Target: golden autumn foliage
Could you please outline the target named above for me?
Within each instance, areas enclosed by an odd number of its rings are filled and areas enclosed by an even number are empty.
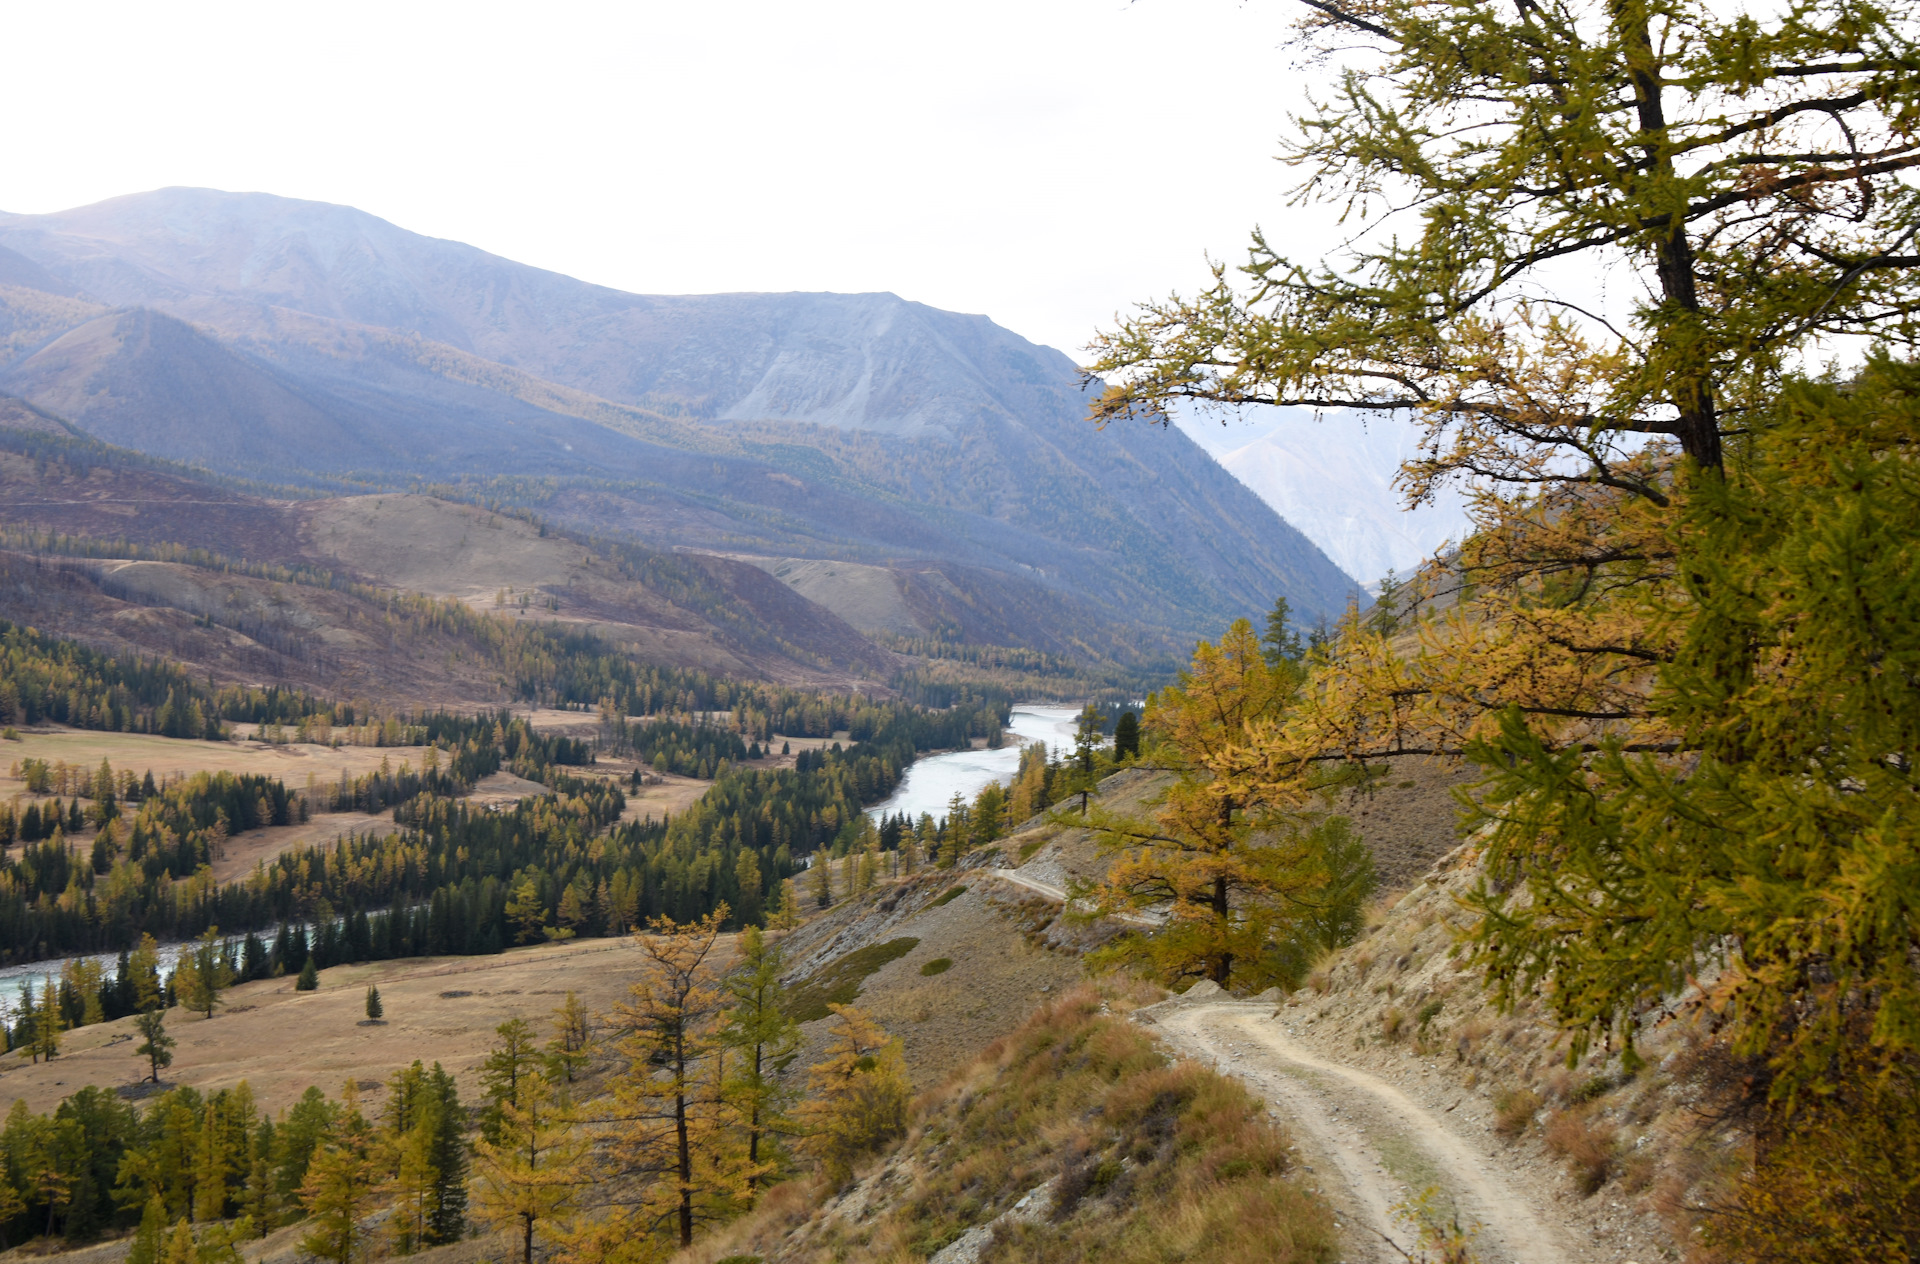
[[[1343,821],[1313,811],[1316,786],[1306,782],[1256,782],[1240,773],[1252,755],[1250,742],[1289,711],[1307,678],[1297,661],[1267,651],[1247,620],[1234,622],[1217,645],[1203,642],[1177,684],[1150,698],[1143,720],[1155,766],[1177,773],[1148,820],[1095,811],[1088,818],[1106,848],[1117,853],[1103,881],[1086,892],[1089,911],[1154,923],[1119,940],[1101,959],[1138,961],[1166,983],[1203,977],[1224,986],[1295,986],[1317,952],[1332,946],[1372,887],[1370,862],[1364,848],[1352,846]]]

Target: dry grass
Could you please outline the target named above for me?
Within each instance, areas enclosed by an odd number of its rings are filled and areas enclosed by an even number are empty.
[[[1291,1176],[1288,1137],[1240,1085],[1192,1062],[1171,1063],[1145,1031],[1103,1012],[1145,997],[1104,995],[1089,985],[1044,1009],[918,1105],[914,1130],[899,1152],[875,1166],[838,1204],[810,1218],[803,1215],[811,1196],[779,1191],[754,1217],[710,1242],[696,1258],[711,1261],[742,1253],[789,1261],[922,1260],[974,1227],[990,1223],[1032,1191],[1053,1181],[1049,1200],[1029,1218],[1000,1219],[983,1260],[1064,1264],[1095,1259],[1111,1264],[1183,1259],[1273,1264],[1324,1264],[1338,1257],[1331,1210]]]
[[[1613,1125],[1578,1108],[1559,1112],[1548,1121],[1544,1136],[1547,1147],[1569,1163],[1576,1186],[1583,1195],[1591,1195],[1604,1185],[1613,1171],[1619,1151],[1616,1131]]]
[[[210,1091],[249,1081],[262,1107],[273,1112],[289,1105],[311,1084],[335,1094],[346,1079],[380,1081],[415,1058],[440,1062],[459,1078],[463,1099],[478,1091],[477,1068],[495,1042],[495,1026],[516,1016],[531,1021],[545,1040],[551,1013],[570,989],[597,1015],[626,998],[640,955],[627,939],[593,939],[512,950],[499,956],[405,959],[323,970],[319,992],[297,993],[292,977],[247,983],[226,992],[227,1006],[209,1021],[171,1009],[166,1030],[180,1042],[166,1081]],[[134,1084],[146,1071],[145,1059],[137,1058],[130,1018],[78,1028],[64,1035],[60,1057],[50,1063],[31,1064],[10,1057],[0,1064],[0,1113],[21,1099],[36,1113],[50,1112],[61,1099],[85,1083],[111,1087]],[[389,1021],[378,1027],[360,1027],[367,985],[380,987]]]
[[[1495,1116],[1494,1127],[1498,1134],[1509,1139],[1517,1138],[1525,1132],[1544,1103],[1540,1095],[1529,1089],[1506,1089],[1496,1093],[1494,1097]]]

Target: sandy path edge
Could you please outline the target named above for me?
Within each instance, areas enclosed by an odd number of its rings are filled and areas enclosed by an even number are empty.
[[[1390,1210],[1413,1192],[1391,1169],[1406,1166],[1405,1147],[1413,1148],[1437,1177],[1433,1183],[1460,1208],[1464,1222],[1478,1225],[1474,1249],[1487,1264],[1574,1264],[1583,1254],[1571,1249],[1550,1210],[1534,1207],[1509,1180],[1437,1116],[1391,1084],[1367,1072],[1327,1060],[1298,1043],[1268,1017],[1273,1007],[1262,1003],[1219,1001],[1154,1006],[1148,1015],[1176,1046],[1245,1081],[1302,1134],[1300,1140],[1332,1167],[1345,1187],[1336,1198],[1366,1227],[1352,1244],[1360,1251],[1380,1250],[1382,1234],[1402,1249],[1413,1249],[1412,1233]]]

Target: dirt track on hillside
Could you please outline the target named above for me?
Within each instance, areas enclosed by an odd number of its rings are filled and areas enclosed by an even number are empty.
[[[1473,1248],[1482,1264],[1580,1264],[1614,1256],[1593,1254],[1571,1236],[1538,1185],[1513,1170],[1487,1139],[1454,1124],[1449,1108],[1432,1111],[1383,1078],[1334,1061],[1291,1038],[1267,1004],[1223,1000],[1175,1002],[1144,1012],[1176,1048],[1248,1083],[1294,1132],[1349,1234],[1350,1259],[1390,1261],[1404,1259],[1383,1238],[1407,1252],[1418,1252],[1416,1233],[1396,1209],[1426,1188],[1438,1190],[1431,1206],[1444,1217],[1457,1212],[1462,1226],[1476,1229]]]

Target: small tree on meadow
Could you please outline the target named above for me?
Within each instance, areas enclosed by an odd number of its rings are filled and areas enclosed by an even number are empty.
[[[135,1051],[136,1055],[146,1057],[150,1065],[150,1081],[160,1083],[160,1071],[170,1065],[173,1059],[172,1050],[176,1043],[175,1039],[166,1033],[164,1026],[164,1011],[157,1008],[140,1012],[135,1018],[135,1026],[142,1038]]]
[[[568,990],[560,1006],[555,1009],[552,1017],[554,1034],[547,1046],[547,1059],[549,1079],[571,1084],[588,1063],[591,1034],[590,1015],[575,991]]]
[[[176,972],[175,985],[183,1008],[203,1014],[204,1018],[210,1019],[216,1006],[222,1003],[219,993],[232,984],[233,976],[220,943],[217,926],[209,926],[196,941],[191,951],[183,954]]]

